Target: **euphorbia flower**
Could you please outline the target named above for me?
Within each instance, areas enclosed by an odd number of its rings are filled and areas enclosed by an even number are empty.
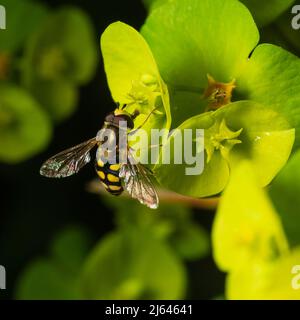
[[[202,175],[189,177],[185,175],[180,166],[164,165],[156,168],[158,177],[165,186],[178,192],[196,196],[207,196],[221,192],[227,183],[230,171],[234,169],[236,163],[245,158],[250,159],[254,162],[262,185],[268,184],[285,164],[290,154],[294,141],[294,126],[296,130],[296,145],[300,146],[300,60],[288,52],[278,47],[267,44],[257,45],[259,41],[259,32],[249,11],[241,2],[233,0],[200,0],[172,0],[160,5],[152,10],[142,29],[142,33],[150,45],[163,78],[169,88],[172,118],[172,126],[182,128],[204,128],[207,135],[214,132],[213,128],[224,120],[229,131],[241,133],[237,138],[242,143],[236,143],[225,153],[222,147],[212,153],[211,144],[206,144],[206,165]],[[205,141],[212,141],[210,136]]]

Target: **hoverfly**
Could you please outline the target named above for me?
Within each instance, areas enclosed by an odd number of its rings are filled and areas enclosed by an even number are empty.
[[[40,174],[46,177],[55,178],[62,178],[70,176],[76,173],[91,160],[90,152],[94,147],[98,146],[95,161],[95,168],[100,180],[107,191],[113,195],[120,195],[126,189],[132,198],[136,199],[141,203],[149,207],[154,209],[158,207],[159,201],[153,182],[152,172],[146,166],[131,160],[135,158],[128,147],[127,152],[127,159],[126,163],[119,162],[117,157],[117,163],[111,164],[102,160],[101,153],[102,144],[97,133],[97,136],[80,144],[65,150],[48,159],[42,166],[40,170]],[[134,131],[138,130],[141,126],[134,130],[134,120],[139,113],[130,114],[124,110],[125,105],[121,108],[118,107],[115,111],[108,114],[105,119],[102,129],[110,129],[115,135],[117,140],[116,147],[118,149],[118,134],[120,127],[119,125],[120,121],[126,121],[129,130],[133,130],[129,134]],[[154,110],[147,116],[146,121]]]

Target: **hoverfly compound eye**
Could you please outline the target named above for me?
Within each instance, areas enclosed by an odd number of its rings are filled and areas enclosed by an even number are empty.
[[[127,122],[128,127],[129,129],[133,129],[134,127],[134,123],[132,118],[130,117],[128,117]]]
[[[129,129],[133,129],[134,127],[134,123],[132,117],[128,115],[123,115],[120,117],[120,121],[126,121],[127,125],[128,130]]]
[[[104,143],[108,141],[108,137],[110,132],[109,129],[105,128],[100,129],[97,133],[96,137],[96,141],[99,142]]]

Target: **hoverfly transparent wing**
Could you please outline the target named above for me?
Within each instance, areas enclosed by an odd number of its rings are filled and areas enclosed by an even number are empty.
[[[159,199],[154,185],[152,181],[153,179],[151,171],[147,169],[144,165],[138,163],[132,164],[129,159],[127,164],[122,164],[119,175],[120,175],[120,178],[123,178],[125,188],[128,192],[132,198],[137,199],[141,203],[153,209],[157,208],[159,203]]]
[[[76,173],[91,160],[90,151],[97,143],[96,137],[91,139],[80,144],[65,150],[55,155],[46,161],[42,166],[40,170],[40,174],[47,177],[56,178],[62,178],[70,176]]]

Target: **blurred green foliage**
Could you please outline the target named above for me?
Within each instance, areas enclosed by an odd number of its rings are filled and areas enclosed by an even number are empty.
[[[267,300],[300,300],[300,291],[292,287],[292,281],[295,275],[291,271],[294,266],[299,265],[300,253],[299,246],[298,248],[285,255],[281,256],[274,261],[270,262],[261,263],[254,260],[238,269],[228,275],[226,286],[227,298],[230,299],[244,299]]]
[[[55,121],[61,121],[71,115],[75,108],[77,103],[77,86],[85,83],[89,81],[95,73],[97,61],[97,51],[95,41],[96,37],[88,17],[79,9],[71,7],[65,7],[49,15],[28,42],[25,48],[22,70],[22,83],[37,99],[46,109]],[[80,44],[80,50],[78,50],[78,44]]]
[[[176,299],[183,298],[185,291],[185,272],[180,261],[169,248],[150,233],[130,228],[123,229],[119,232],[111,234],[105,237],[91,254],[83,270],[83,276],[82,283],[84,294],[88,299]]]
[[[153,215],[153,210],[146,207],[130,199],[124,199],[117,201],[110,197],[106,197],[105,200],[108,205],[113,208],[116,215],[116,224],[121,228],[126,228],[129,226],[134,226],[141,231],[145,230],[152,233],[157,238],[167,242],[170,247],[174,250],[177,255],[183,259],[192,260],[201,258],[209,253],[209,238],[207,232],[193,220],[191,210],[184,206],[167,204],[161,204],[158,210]]]
[[[220,268],[224,271],[230,272],[252,261],[270,261],[275,260],[278,256],[286,253],[288,249],[288,245],[279,218],[259,186],[252,167],[250,163],[242,162],[232,174],[230,181],[224,193],[215,218],[212,235],[215,260]],[[251,198],[251,202],[247,201]]]
[[[32,261],[24,271],[20,278],[16,291],[16,299],[78,299],[82,298],[79,279],[83,262],[89,251],[91,244],[91,240],[87,231],[78,227],[69,227],[56,236],[51,246],[49,256]]]
[[[182,260],[193,260],[202,258],[209,253],[209,240],[206,231],[192,221],[191,211],[185,207],[172,205],[163,205],[155,212],[130,199],[121,198],[117,202],[108,196],[104,198],[106,202],[116,213],[116,220],[117,228],[100,240],[93,250],[89,251],[89,237],[85,230],[77,228],[69,228],[59,234],[52,244],[48,258],[40,258],[30,264],[20,277],[15,296],[20,299],[149,299],[177,299],[184,298],[187,290],[187,276]]]
[[[282,14],[281,14],[279,18],[274,21],[269,25],[261,29],[262,40],[266,42],[271,42],[280,46],[288,50],[298,56],[299,56],[300,52],[300,34],[298,30],[293,29],[291,24],[292,20],[295,16],[292,12],[291,7],[287,10]],[[300,0],[296,0],[293,5],[300,5]]]
[[[0,74],[1,96],[0,112],[1,116],[0,125],[1,136],[0,141],[1,156],[0,161],[10,163],[23,161],[40,152],[47,146],[50,140],[52,128],[55,122],[64,120],[74,112],[78,101],[78,86],[86,83],[95,75],[97,60],[96,37],[89,19],[83,11],[74,7],[66,7],[52,11],[40,2],[28,0],[5,0],[1,4],[5,6],[7,13],[8,28],[0,33]],[[77,49],[80,42],[80,50]]]
[[[33,154],[41,151],[49,141],[51,136],[51,123],[44,110],[41,109],[39,105],[30,94],[23,89],[12,84],[0,83],[0,161],[14,163],[27,158]]]
[[[0,3],[6,8],[8,27],[5,31],[0,33],[0,52],[6,52],[13,53],[22,48],[24,44],[35,30],[37,29],[47,15],[47,8],[40,3],[29,0],[4,0]]]
[[[297,215],[295,215],[295,204],[281,207],[280,216],[276,212],[265,192],[259,188],[254,168],[251,164],[243,162],[234,172],[222,198],[213,227],[213,246],[215,259],[219,267],[228,273],[226,284],[226,298],[233,299],[300,299],[300,292],[291,286],[293,277],[292,271],[293,267],[299,264],[300,255],[299,246],[299,238],[295,238],[296,229],[299,225]],[[298,160],[299,155],[295,155],[271,187],[271,193],[277,204],[284,204],[286,199],[293,199],[293,188],[287,188],[279,195],[278,190],[289,180],[290,184],[299,183],[299,177],[291,176],[290,171]],[[288,241],[293,247],[289,249]],[[291,228],[291,222],[296,225]]]
[[[295,1],[296,0],[271,0],[267,1],[253,0],[241,0],[250,11],[252,14],[258,26],[261,27],[269,24],[277,18],[292,5]]]
[[[288,238],[290,245],[293,247],[300,244],[300,215],[299,211],[300,205],[299,193],[300,187],[300,151],[298,150],[293,156],[283,170],[279,174],[275,179],[269,189],[270,196],[279,214],[285,229],[286,234]]]

